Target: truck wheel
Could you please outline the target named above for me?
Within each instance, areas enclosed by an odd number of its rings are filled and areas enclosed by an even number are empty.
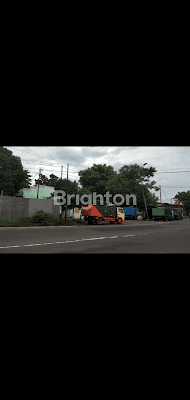
[[[98,218],[96,221],[97,226],[98,225],[101,225],[102,223],[102,218]]]
[[[117,221],[118,224],[121,224],[122,223],[122,219],[120,217]]]

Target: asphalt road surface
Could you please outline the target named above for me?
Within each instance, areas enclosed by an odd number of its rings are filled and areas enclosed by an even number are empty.
[[[25,253],[83,253],[169,253],[190,253],[190,220],[166,222],[150,221],[126,221],[121,225],[105,223],[100,226],[94,225],[87,225],[67,227],[52,227],[0,228],[0,255],[4,253],[12,253],[16,254]]]

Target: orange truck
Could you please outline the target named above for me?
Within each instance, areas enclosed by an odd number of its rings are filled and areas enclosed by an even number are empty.
[[[84,216],[84,219],[87,220],[89,225],[96,224],[101,225],[103,221],[112,223],[116,222],[120,225],[125,219],[125,213],[123,212],[123,208],[117,207],[113,205],[99,205],[93,206],[95,205],[92,205],[84,207],[83,205],[82,210],[82,216]]]

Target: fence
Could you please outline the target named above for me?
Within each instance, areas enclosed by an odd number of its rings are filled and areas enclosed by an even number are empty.
[[[28,217],[32,217],[37,211],[42,210],[47,213],[59,215],[59,206],[55,206],[53,201],[53,197],[52,199],[31,199],[15,197],[5,196],[0,196],[0,220],[9,220],[9,221],[24,217],[26,218]]]

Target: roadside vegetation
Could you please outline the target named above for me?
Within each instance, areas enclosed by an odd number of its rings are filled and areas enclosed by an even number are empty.
[[[0,227],[22,227],[43,226],[71,226],[83,224],[87,224],[84,220],[69,218],[65,223],[65,220],[59,216],[52,214],[46,213],[42,210],[40,210],[31,217],[25,218],[20,218],[16,220],[8,221],[9,220],[3,221],[0,220]]]

